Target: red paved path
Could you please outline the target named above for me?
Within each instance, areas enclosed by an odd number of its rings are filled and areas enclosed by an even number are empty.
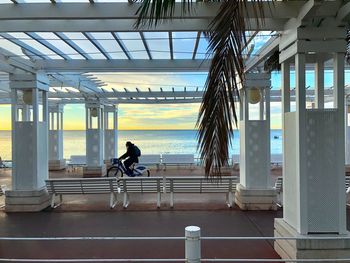
[[[51,212],[11,214],[0,213],[0,236],[23,237],[45,237],[106,236],[183,236],[185,227],[189,225],[196,225],[201,227],[203,236],[273,236],[273,218],[281,216],[281,212],[244,212],[234,209],[233,210],[203,211],[133,211],[89,212]],[[0,241],[0,258],[117,258],[184,258],[184,241],[103,241]],[[202,240],[202,258],[278,258],[270,242],[266,241],[206,241]]]

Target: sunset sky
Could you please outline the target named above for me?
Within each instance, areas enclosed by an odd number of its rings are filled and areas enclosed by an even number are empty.
[[[119,129],[123,130],[134,129],[132,130],[153,129],[194,129],[198,114],[199,104],[147,105],[122,105],[119,105]],[[118,74],[115,73],[111,74],[101,74],[97,76],[108,84],[107,89],[113,87],[121,91],[124,87],[134,91],[137,86],[141,90],[145,90],[149,87],[155,90],[161,87],[165,90],[174,88],[179,90],[186,86],[188,90],[195,89],[197,86],[203,88],[206,78],[206,73],[161,73],[136,74],[134,73],[122,73]],[[84,105],[66,105],[64,109],[65,110],[64,119],[64,129],[69,130],[81,130],[85,129],[85,110]],[[7,130],[11,129],[11,114],[9,105],[0,105],[0,130]],[[280,103],[271,103],[271,128],[276,129],[281,129]],[[279,73],[272,73],[272,88],[277,90],[280,86],[280,77]],[[325,74],[325,87],[332,86],[332,72],[330,71]],[[313,72],[307,72],[307,86],[314,87]],[[350,83],[350,75],[347,71],[346,76],[346,83]],[[293,80],[290,85],[294,87]]]

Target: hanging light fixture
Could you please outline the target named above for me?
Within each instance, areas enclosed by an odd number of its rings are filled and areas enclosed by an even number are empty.
[[[251,104],[256,104],[260,102],[261,98],[261,93],[259,89],[255,87],[253,88],[251,88],[247,89],[248,102]]]
[[[91,108],[91,111],[90,112],[92,117],[97,117],[98,113],[98,112],[97,108]]]
[[[32,89],[27,89],[29,90],[24,90],[23,93],[23,102],[28,105],[32,105],[33,104],[32,93]]]

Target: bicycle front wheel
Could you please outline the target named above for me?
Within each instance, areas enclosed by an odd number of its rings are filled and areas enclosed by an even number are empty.
[[[107,177],[123,177],[123,173],[119,167],[115,167],[114,166],[110,167],[107,171]]]

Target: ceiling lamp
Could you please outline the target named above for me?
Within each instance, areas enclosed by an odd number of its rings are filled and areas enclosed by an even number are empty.
[[[32,89],[27,89],[29,90],[24,90],[23,93],[23,102],[28,105],[32,105],[33,103],[32,93]]]
[[[98,112],[97,108],[92,108],[90,112],[92,117],[97,117],[98,113]]]
[[[251,104],[256,104],[260,102],[261,100],[261,93],[259,89],[255,87],[253,88],[251,88],[247,89],[248,101]]]

